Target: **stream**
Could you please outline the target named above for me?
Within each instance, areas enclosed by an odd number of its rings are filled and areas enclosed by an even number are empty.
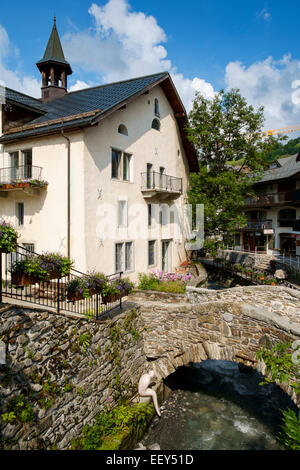
[[[167,378],[165,382],[172,390],[171,394],[161,407],[162,417],[156,416],[150,426],[141,443],[148,448],[154,444],[159,444],[161,450],[279,450],[284,448],[276,440],[281,424],[281,414],[280,409],[297,408],[288,396],[276,384],[258,385],[263,379],[261,374],[253,370],[247,373],[240,372],[238,365],[232,362],[207,360],[199,364],[194,364],[189,367],[181,367],[173,374]]]

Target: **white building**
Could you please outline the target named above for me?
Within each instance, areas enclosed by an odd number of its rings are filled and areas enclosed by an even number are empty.
[[[245,212],[247,216],[247,226],[238,233],[235,240],[236,248],[259,252],[264,251],[271,252],[280,252],[290,255],[295,255],[300,256],[300,153],[295,155],[279,159],[272,164],[269,170],[265,172],[260,180],[254,185],[256,196],[245,199]]]
[[[46,251],[58,251],[74,260],[76,268],[83,272],[95,269],[108,275],[121,270],[135,280],[138,273],[156,269],[172,272],[186,257],[184,242],[183,223],[189,172],[198,168],[195,150],[188,140],[184,128],[187,121],[186,111],[167,72],[73,92],[67,93],[67,76],[73,72],[64,56],[55,23],[43,59],[36,64],[42,75],[42,96],[39,100],[5,87],[0,117],[0,215],[15,225],[20,236],[18,243],[39,253]]]

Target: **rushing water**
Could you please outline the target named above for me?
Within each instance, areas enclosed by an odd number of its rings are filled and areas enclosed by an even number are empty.
[[[282,449],[275,437],[280,430],[281,416],[279,409],[296,408],[288,396],[275,384],[259,385],[262,379],[262,375],[255,371],[248,373],[241,373],[237,364],[226,361],[214,361],[208,360],[203,363],[181,368],[169,378],[168,384],[173,390],[167,401],[162,405],[162,416],[155,418],[143,439],[142,444],[147,447],[155,443],[159,443],[161,450],[271,450]]]

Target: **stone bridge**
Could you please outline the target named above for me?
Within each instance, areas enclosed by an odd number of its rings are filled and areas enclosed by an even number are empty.
[[[160,381],[174,372],[178,367],[192,363],[200,362],[207,359],[240,362],[257,369],[261,372],[265,372],[264,364],[257,361],[256,352],[268,343],[272,345],[279,341],[300,340],[300,292],[285,287],[261,286],[247,286],[218,291],[198,288],[188,287],[186,296],[153,292],[137,292],[131,295],[131,300],[139,304],[146,330],[144,334],[144,350],[150,367],[154,369]],[[291,387],[281,386],[299,407],[300,396],[296,397]]]

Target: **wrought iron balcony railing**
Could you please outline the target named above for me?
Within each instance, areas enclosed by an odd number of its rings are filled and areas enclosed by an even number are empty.
[[[42,167],[40,167],[29,165],[24,165],[24,166],[4,168],[0,169],[0,184],[10,184],[22,182],[26,182],[32,180],[41,180]]]
[[[154,190],[158,192],[160,191],[163,192],[163,191],[177,193],[182,193],[182,178],[175,177],[157,172],[152,171],[150,172],[146,172],[141,174],[141,186],[142,190]]]

